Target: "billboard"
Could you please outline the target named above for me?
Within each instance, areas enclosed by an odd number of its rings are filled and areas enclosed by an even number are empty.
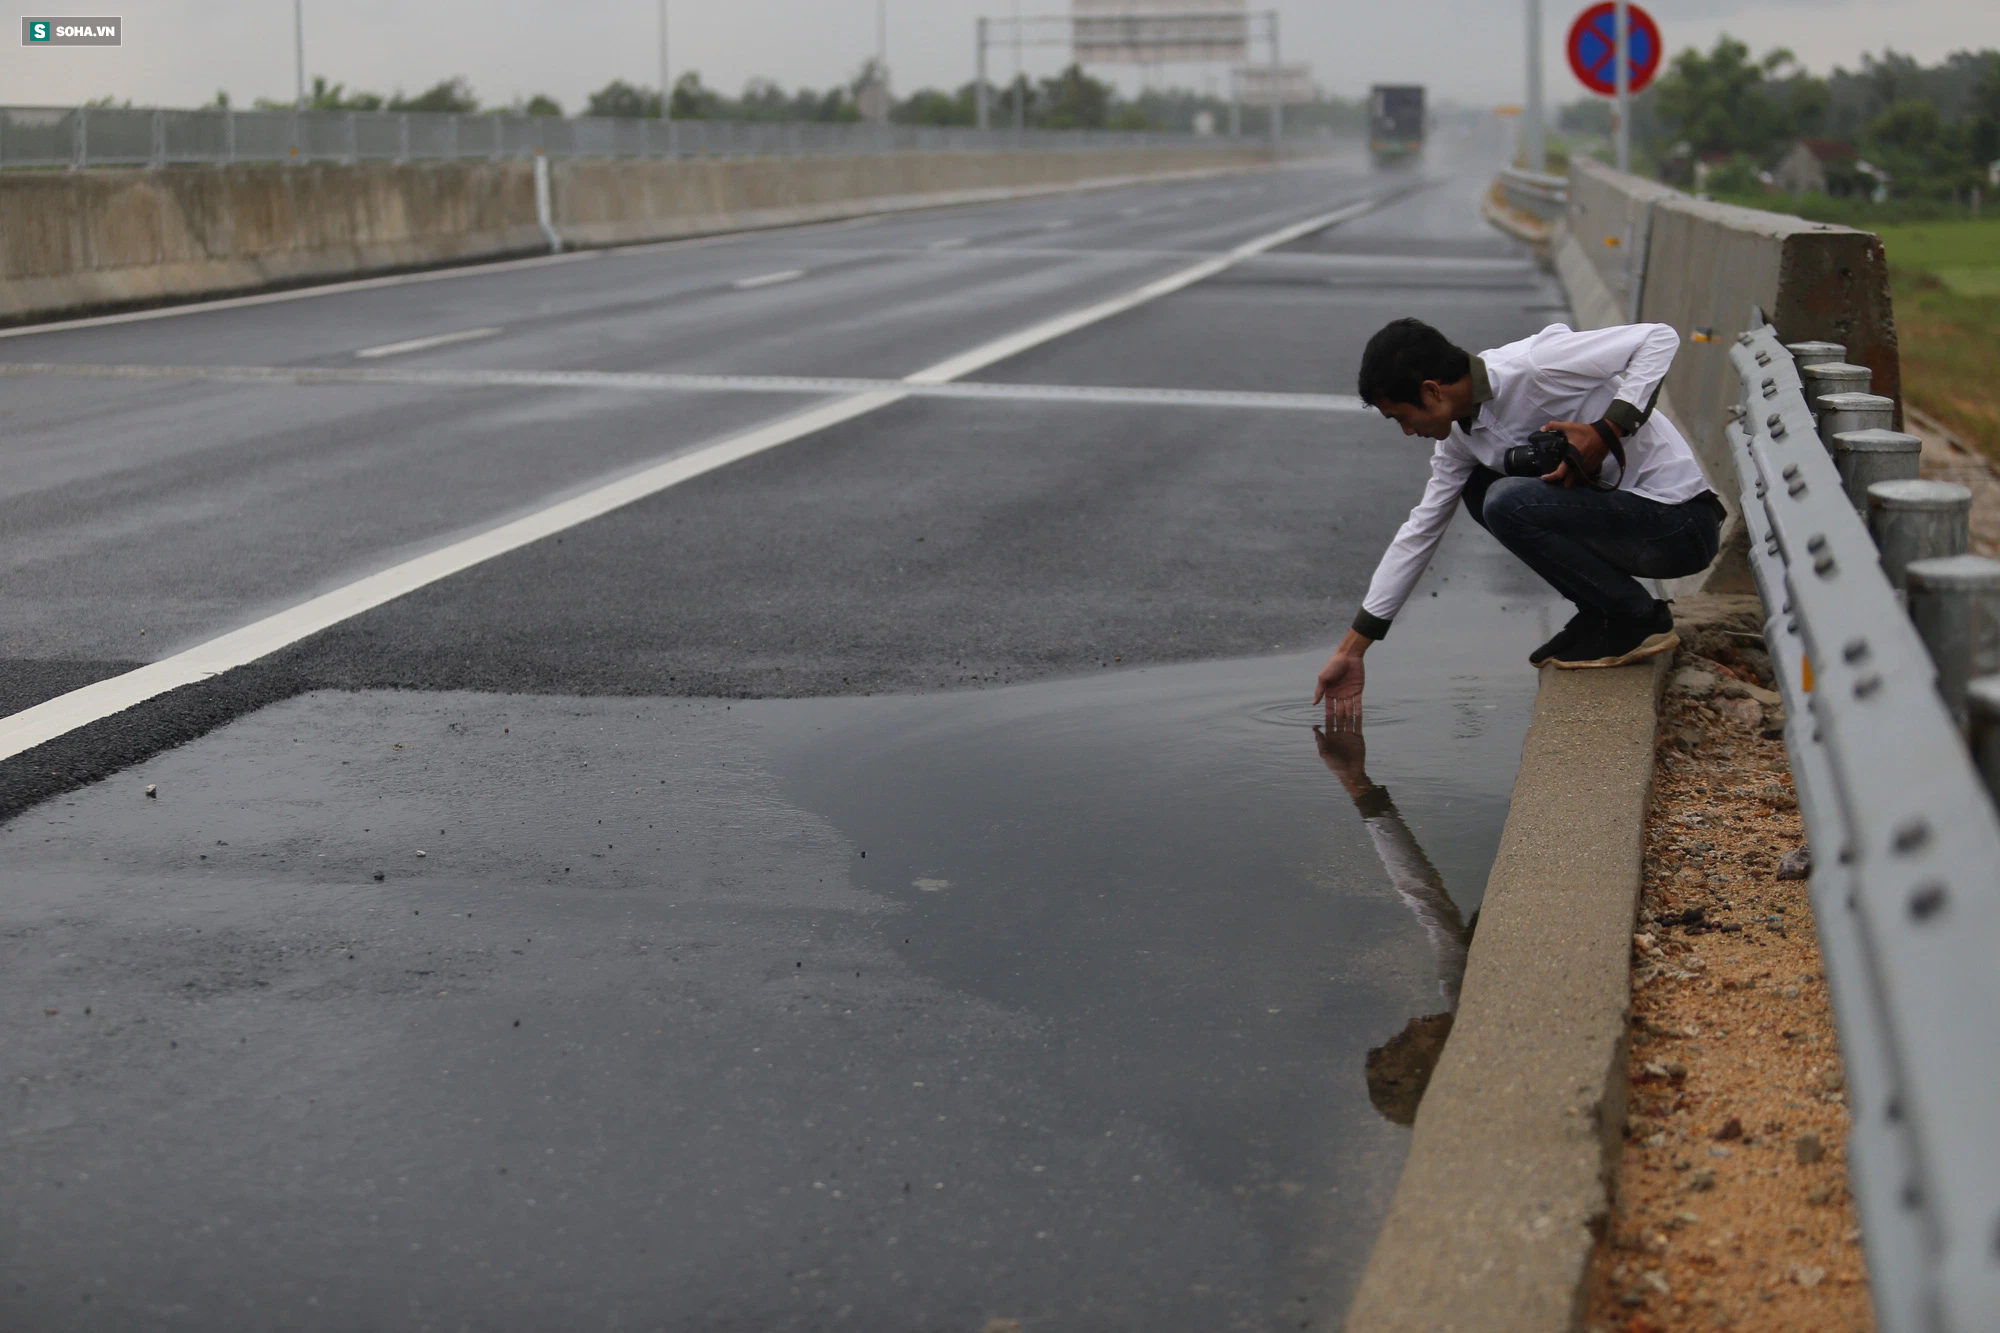
[[[1238,100],[1254,105],[1269,105],[1275,103],[1286,105],[1310,104],[1316,100],[1317,90],[1312,77],[1311,64],[1246,65],[1233,70]]]
[[[1250,28],[1248,0],[1071,0],[1073,58],[1080,63],[1158,64],[1180,62],[1242,62],[1248,59]]]

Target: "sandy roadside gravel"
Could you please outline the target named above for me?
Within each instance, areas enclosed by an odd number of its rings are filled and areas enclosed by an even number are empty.
[[[1840,1057],[1804,880],[1777,876],[1803,838],[1755,608],[1682,627],[1684,645],[1662,706],[1655,793],[1648,818],[1641,918],[1634,938],[1629,1107],[1611,1222],[1596,1251],[1584,1327],[1592,1333],[1656,1333],[1684,1329],[1842,1333],[1873,1329],[1859,1232],[1844,1166],[1848,1122]]]

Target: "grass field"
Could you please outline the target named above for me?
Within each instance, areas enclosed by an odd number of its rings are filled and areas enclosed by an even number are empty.
[[[1878,227],[1889,260],[1905,398],[1947,424],[1961,439],[2000,463],[2000,219],[1897,224]]]

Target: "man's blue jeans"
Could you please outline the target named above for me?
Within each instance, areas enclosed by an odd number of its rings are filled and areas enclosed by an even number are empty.
[[[1653,613],[1653,595],[1635,577],[1666,579],[1692,575],[1706,568],[1717,553],[1721,515],[1720,503],[1703,496],[1674,506],[1625,492],[1563,487],[1530,477],[1507,477],[1481,466],[1469,480],[1461,496],[1471,516],[1585,614],[1616,619],[1644,619]]]

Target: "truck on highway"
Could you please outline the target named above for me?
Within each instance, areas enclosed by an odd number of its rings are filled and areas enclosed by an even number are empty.
[[[1378,166],[1385,166],[1414,160],[1422,151],[1425,132],[1425,88],[1420,85],[1375,85],[1371,88],[1369,148]]]

